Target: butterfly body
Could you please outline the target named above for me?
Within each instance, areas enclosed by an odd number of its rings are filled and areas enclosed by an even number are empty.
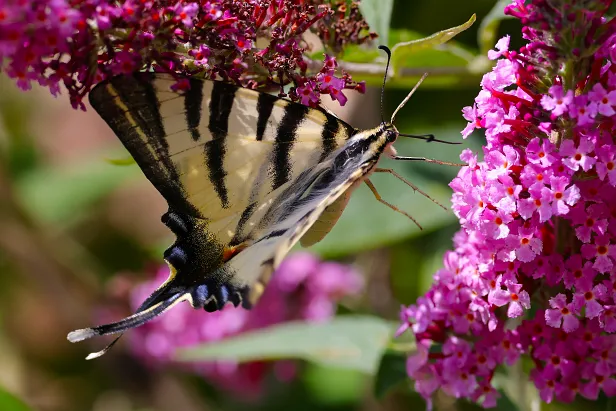
[[[324,237],[339,218],[353,190],[372,173],[383,154],[395,156],[392,144],[399,134],[394,126],[385,122],[372,130],[358,131],[326,111],[311,108],[263,93],[216,81],[190,80],[189,91],[172,91],[170,87],[175,81],[168,75],[140,73],[114,77],[99,84],[90,93],[91,104],[116,134],[133,157],[145,175],[167,201],[170,208],[161,220],[177,237],[163,255],[170,268],[170,277],[138,309],[135,314],[116,323],[74,331],[68,337],[72,341],[123,331],[148,321],[181,301],[187,300],[193,307],[213,311],[220,309],[227,303],[249,307],[258,299],[275,269],[292,246],[304,236],[303,245],[312,245]]]

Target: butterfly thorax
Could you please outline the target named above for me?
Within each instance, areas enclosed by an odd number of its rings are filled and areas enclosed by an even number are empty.
[[[396,128],[391,124],[385,122],[375,128],[359,132],[349,139],[347,143],[337,152],[332,155],[335,156],[334,164],[339,167],[345,166],[348,161],[353,160],[359,163],[368,163],[372,165],[372,169],[377,164],[382,154],[391,155],[395,152],[392,145],[395,141],[399,133]]]

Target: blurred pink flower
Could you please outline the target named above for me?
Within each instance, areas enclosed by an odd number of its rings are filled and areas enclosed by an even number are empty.
[[[363,286],[362,278],[348,266],[332,262],[321,262],[313,255],[306,253],[296,253],[285,259],[273,276],[262,297],[250,311],[229,304],[220,311],[209,313],[194,309],[187,303],[181,304],[159,317],[131,331],[129,335],[131,351],[152,367],[169,363],[176,349],[220,340],[254,330],[294,320],[303,320],[311,322],[329,320],[335,313],[336,302],[342,297],[359,293]],[[287,380],[294,376],[294,361],[236,363],[226,360],[215,362],[193,363],[185,366],[225,389],[242,394],[242,398],[256,398],[262,393],[266,376],[272,372],[280,379]],[[168,268],[162,267],[157,272],[155,277],[135,288],[131,295],[131,306],[134,310],[168,275]]]

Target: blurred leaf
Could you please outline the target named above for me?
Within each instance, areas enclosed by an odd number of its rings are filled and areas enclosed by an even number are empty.
[[[364,46],[358,45],[352,45],[345,47],[339,59],[346,62],[363,63],[370,63],[375,61],[376,59],[385,55],[385,53],[376,49],[372,48],[368,48]],[[385,66],[385,60],[382,61],[383,73]],[[315,53],[316,58],[317,53]]]
[[[401,63],[407,60],[408,56],[420,50],[429,49],[442,44],[448,41],[459,33],[469,28],[476,21],[476,16],[474,13],[467,22],[461,25],[445,30],[440,31],[422,39],[400,42],[393,46],[392,51],[392,65],[394,73],[394,78],[398,72],[399,74],[399,69],[405,65]]]
[[[404,353],[392,351],[386,351],[381,359],[374,384],[374,394],[377,399],[381,399],[392,389],[404,382],[409,380],[406,369],[406,359],[407,357]]]
[[[18,398],[4,389],[4,388],[0,386],[0,410],[7,411],[29,411],[32,409]]]
[[[390,279],[393,296],[402,304],[410,304],[429,289],[433,282],[433,278],[436,271],[443,267],[443,261],[444,253],[452,248],[452,237],[460,227],[455,221],[439,230],[396,245],[390,251],[391,258]]]
[[[324,323],[292,322],[242,334],[222,341],[179,350],[176,357],[181,361],[197,361],[231,359],[241,362],[260,360],[274,360],[298,358],[333,367],[352,369],[371,374],[376,372],[380,356],[392,333],[391,324],[377,317],[367,316],[341,316]]]
[[[58,222],[72,218],[82,212],[86,212],[89,206],[103,198],[125,181],[129,177],[137,176],[139,172],[139,167],[118,167],[102,162],[98,157],[93,160],[61,169],[38,169],[21,178],[17,185],[20,196],[25,208],[35,217],[45,222]]]
[[[606,411],[616,411],[616,398],[614,397],[609,397],[607,401]]]
[[[131,156],[127,156],[129,157],[119,158],[105,158],[105,161],[111,164],[120,166],[124,166],[136,164],[135,159]]]
[[[500,411],[520,411],[520,409],[509,397],[503,390],[499,390],[501,397],[497,399],[497,404],[496,408]]]
[[[421,275],[419,275],[419,271],[424,271],[420,268],[423,260],[425,248],[413,246],[418,243],[423,244],[426,236],[419,236],[410,240],[395,245],[390,248],[390,286],[393,297],[400,303],[405,305],[412,304],[421,293],[420,288]]]
[[[13,178],[19,177],[33,169],[38,165],[40,157],[30,130],[31,113],[34,102],[31,97],[25,94],[21,91],[5,77],[1,77],[0,80],[0,115],[0,152],[1,160],[7,164],[7,169]],[[6,144],[1,138],[6,132]]]
[[[336,368],[315,364],[309,364],[304,370],[302,374],[302,379],[309,394],[312,400],[321,403],[341,405],[356,402],[362,398],[367,377],[364,373],[351,369]]]
[[[379,36],[379,40],[380,44],[387,45],[388,43],[388,35],[393,7],[393,0],[362,0],[359,4],[359,8],[362,15],[368,24],[371,31],[376,32]]]
[[[480,24],[478,32],[478,41],[480,48],[480,54],[483,56],[487,54],[488,50],[492,49],[496,42],[496,38],[501,20],[514,18],[504,14],[504,7],[512,2],[509,0],[499,0],[490,11],[483,19]]]

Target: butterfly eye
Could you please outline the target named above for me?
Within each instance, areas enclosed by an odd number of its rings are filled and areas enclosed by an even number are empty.
[[[392,143],[397,139],[398,135],[398,133],[393,130],[387,130],[386,133],[386,138],[387,142]]]

